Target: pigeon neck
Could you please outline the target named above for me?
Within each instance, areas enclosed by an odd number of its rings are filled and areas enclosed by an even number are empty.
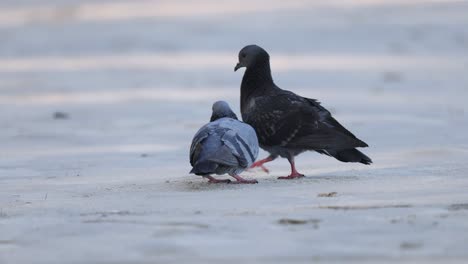
[[[229,111],[223,112],[213,112],[211,118],[210,117],[210,122],[212,122],[221,118],[226,118],[224,117],[231,118],[237,120],[239,120],[238,119],[235,113],[230,110]]]
[[[269,86],[269,85],[273,84],[273,82],[269,61],[265,62],[258,63],[247,68],[245,72],[243,80],[243,84],[247,84],[250,86],[259,87],[265,85]]]
[[[262,93],[265,91],[274,87],[274,83],[272,78],[270,66],[269,62],[265,62],[254,65],[247,68],[244,74],[241,86],[241,95],[242,99],[247,99],[251,95],[255,93]]]

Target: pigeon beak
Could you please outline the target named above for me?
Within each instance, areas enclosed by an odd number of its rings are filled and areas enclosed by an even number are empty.
[[[234,69],[234,71],[236,71],[240,68],[244,66],[239,63],[237,63]]]

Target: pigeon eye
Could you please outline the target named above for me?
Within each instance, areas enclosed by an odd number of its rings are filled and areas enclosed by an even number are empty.
[[[245,52],[244,54],[241,54],[242,59],[243,58],[247,57],[246,56]]]

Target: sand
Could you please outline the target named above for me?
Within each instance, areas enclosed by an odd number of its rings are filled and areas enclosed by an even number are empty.
[[[443,263],[468,261],[468,107],[468,1],[362,1],[358,0],[340,1],[147,1],[49,0],[40,2],[3,0],[0,8],[0,263],[245,263],[380,262]],[[275,179],[290,172],[286,159],[269,163],[270,175],[256,169],[243,175],[258,180],[256,185],[211,184],[189,173],[188,151],[192,136],[209,119],[212,101],[225,99],[239,112],[239,88],[242,72],[233,72],[239,49],[250,43],[257,43],[270,51],[275,82],[281,87],[321,101],[339,121],[370,145],[364,152],[374,159],[374,165],[346,164],[312,152],[301,155],[297,160],[298,169],[306,178],[288,181]]]

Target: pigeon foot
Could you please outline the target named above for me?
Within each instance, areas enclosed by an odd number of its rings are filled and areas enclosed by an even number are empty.
[[[267,173],[269,173],[269,169],[264,166],[262,162],[263,161],[258,161],[254,163],[248,168],[251,169],[258,167],[263,171]]]
[[[267,168],[263,165],[259,165],[255,166],[255,167],[259,167],[262,171],[268,174],[269,173],[269,169]],[[254,167],[250,167],[253,168],[254,168]]]
[[[270,156],[266,158],[253,163],[249,168],[250,169],[257,167],[260,167],[264,172],[269,173],[269,169],[264,166],[263,164],[271,161],[275,159]]]
[[[290,163],[291,167],[291,174],[288,176],[278,177],[278,179],[292,179],[304,177],[304,175],[300,173],[296,170],[294,159],[294,157],[287,158]]]

